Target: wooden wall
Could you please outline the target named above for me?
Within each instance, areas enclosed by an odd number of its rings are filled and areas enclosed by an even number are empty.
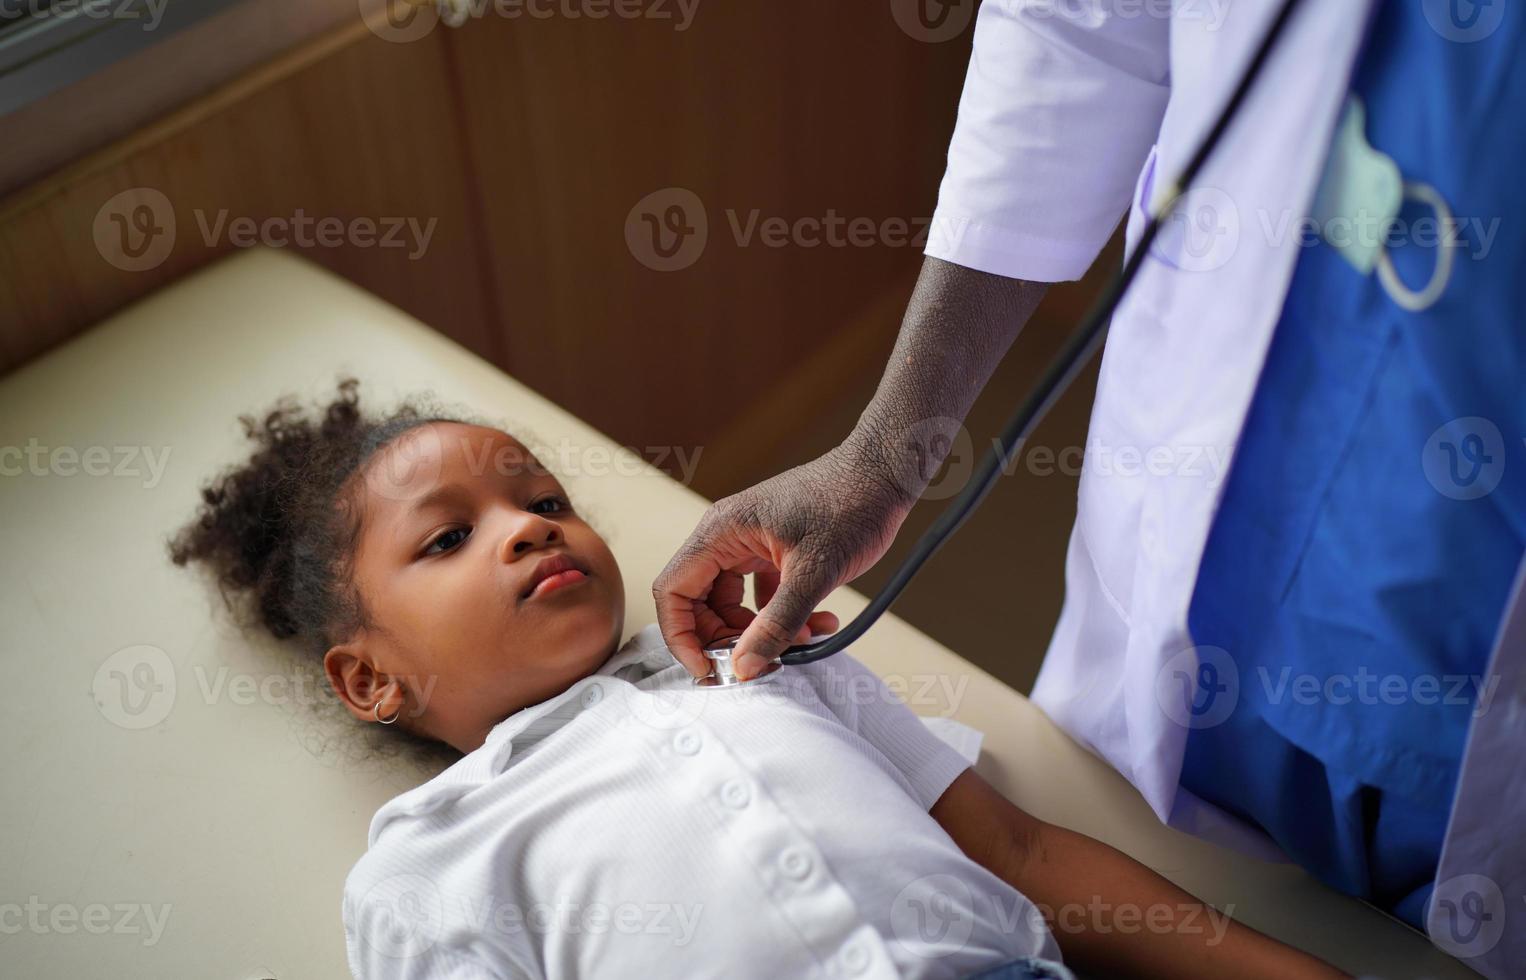
[[[483,17],[400,44],[379,37],[357,18],[0,203],[0,369],[16,366],[134,300],[237,247],[227,236],[206,240],[221,215],[256,219],[404,217],[435,226],[427,249],[294,243],[290,246],[441,330],[612,435],[633,445],[715,446],[726,432],[756,429],[762,404],[782,430],[809,424],[826,393],[797,381],[808,364],[832,377],[849,370],[877,378],[884,356],[863,357],[863,342],[889,350],[922,250],[912,241],[843,246],[738,242],[732,227],[773,219],[828,219],[867,219],[894,232],[931,214],[968,54],[968,35],[940,45],[921,42],[899,29],[888,4],[774,3],[700,4],[684,31],[671,21]],[[708,239],[698,261],[678,271],[656,271],[637,260],[625,234],[633,206],[654,191],[675,187],[692,192],[708,218]],[[133,187],[161,191],[173,212],[175,244],[163,262],[141,272],[114,268],[96,245],[103,204]],[[747,455],[719,453],[709,488],[746,477]],[[777,416],[780,391],[790,391],[788,417]]]
[[[249,217],[406,217],[437,223],[425,254],[355,245],[291,247],[447,334],[626,444],[702,450],[692,487],[715,499],[826,451],[848,431],[876,387],[922,258],[919,245],[879,243],[869,247],[738,244],[727,217],[885,219],[923,219],[932,212],[969,50],[969,30],[939,45],[915,40],[896,25],[890,4],[771,0],[701,5],[689,29],[632,21],[482,19],[402,44],[381,39],[357,18],[0,202],[0,371],[17,365],[235,247],[203,241],[197,214]],[[1064,546],[1074,507],[1074,478],[1018,476],[1002,486],[898,602],[897,612],[1019,689],[1027,690],[1062,597]],[[968,420],[977,443],[987,443],[1118,258],[1116,240],[1089,281],[1053,288]],[[673,186],[691,191],[705,207],[710,235],[699,260],[678,271],[658,272],[637,261],[624,233],[633,207],[649,193]],[[172,204],[177,241],[161,265],[135,273],[114,268],[96,247],[93,228],[104,203],[130,188],[155,188]],[[1057,407],[1035,442],[1056,447],[1082,444],[1089,407],[1090,373]],[[933,503],[915,509],[887,558],[855,584],[873,593],[940,509]],[[26,138],[0,119],[0,147]]]

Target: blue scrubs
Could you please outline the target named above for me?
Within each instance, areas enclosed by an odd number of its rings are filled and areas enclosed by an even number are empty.
[[[1362,275],[1325,242],[1302,249],[1205,551],[1188,616],[1195,643],[1226,649],[1238,668],[1238,701],[1224,722],[1190,731],[1180,783],[1188,790],[1262,828],[1293,858],[1331,886],[1373,902],[1421,929],[1446,829],[1472,712],[1489,704],[1488,659],[1526,543],[1526,114],[1526,11],[1507,6],[1500,26],[1485,40],[1462,44],[1433,28],[1418,0],[1379,3],[1351,87],[1366,102],[1368,142],[1395,160],[1407,180],[1434,185],[1462,223],[1452,276],[1438,303],[1410,313],[1392,301],[1375,275]],[[1403,281],[1418,291],[1430,277],[1437,251],[1424,237],[1431,208],[1409,202],[1400,216],[1412,235],[1390,235],[1390,254]],[[1464,3],[1462,13],[1487,11],[1482,4]]]

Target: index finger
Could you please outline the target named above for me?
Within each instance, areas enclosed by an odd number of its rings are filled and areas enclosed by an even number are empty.
[[[702,651],[701,641],[696,631],[696,604],[702,604],[722,570],[714,556],[704,547],[686,548],[673,558],[652,584],[658,622],[664,641],[672,653],[695,678],[709,674],[709,667]]]

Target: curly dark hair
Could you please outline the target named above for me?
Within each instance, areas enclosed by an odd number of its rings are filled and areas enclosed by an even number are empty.
[[[382,448],[408,431],[433,422],[453,422],[498,427],[494,423],[463,413],[446,413],[427,395],[413,395],[383,417],[368,416],[359,406],[358,378],[340,377],[335,399],[310,418],[288,394],[260,416],[240,415],[244,435],[256,445],[246,462],[230,467],[203,485],[199,512],[167,542],[171,560],[180,567],[196,561],[210,572],[226,605],[243,628],[260,627],[278,639],[297,643],[309,664],[320,662],[326,650],[373,623],[353,578],[353,558],[361,527],[363,495],[356,491],[367,468]]]

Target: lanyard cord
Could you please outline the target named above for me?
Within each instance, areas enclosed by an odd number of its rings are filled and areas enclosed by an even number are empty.
[[[1109,321],[1135,277],[1160,230],[1227,131],[1286,26],[1300,0],[1284,0],[1230,98],[1175,183],[1166,186],[1162,206],[1148,220],[1138,244],[1120,272],[1107,285],[1080,326],[1071,335],[1004,428],[999,446],[988,454],[968,485],[921,537],[909,555],[867,607],[844,628],[817,643],[790,646],[779,658],[783,664],[800,665],[818,661],[841,651],[865,633],[890,606],[931,556],[960,528],[993,487],[997,476],[1100,346]]]

